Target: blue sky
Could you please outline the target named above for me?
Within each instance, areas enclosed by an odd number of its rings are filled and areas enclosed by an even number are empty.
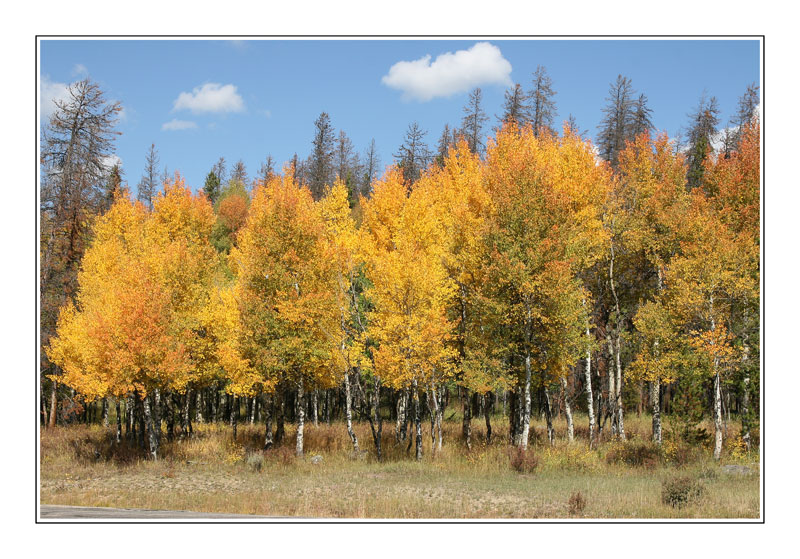
[[[344,130],[362,153],[374,137],[382,164],[390,164],[409,124],[416,119],[427,132],[426,141],[434,147],[445,124],[459,125],[469,89],[482,87],[484,109],[491,119],[487,127],[495,126],[507,84],[519,83],[528,90],[535,67],[544,64],[554,83],[559,123],[573,113],[581,129],[594,138],[610,83],[621,73],[630,78],[636,91],[648,95],[655,126],[673,136],[683,127],[704,90],[719,99],[722,125],[734,113],[738,99],[750,82],[759,83],[760,63],[759,41],[753,40],[317,40],[279,40],[243,41],[205,40],[42,40],[40,44],[40,86],[42,114],[46,115],[67,84],[87,75],[99,83],[109,98],[120,101],[125,109],[115,150],[122,162],[124,180],[134,189],[141,176],[150,143],[155,143],[163,166],[179,171],[193,189],[201,187],[206,174],[221,155],[231,164],[242,158],[252,178],[269,153],[281,164],[297,153],[302,159],[310,152],[314,121],[323,110],[329,113],[334,128]]]

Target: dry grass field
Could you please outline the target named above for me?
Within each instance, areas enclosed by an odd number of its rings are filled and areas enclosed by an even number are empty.
[[[185,441],[163,442],[161,459],[148,462],[139,448],[113,444],[113,429],[80,425],[41,431],[41,504],[180,510],[317,518],[487,519],[614,518],[637,519],[686,518],[759,518],[760,508],[758,454],[745,452],[737,442],[738,426],[729,425],[729,436],[721,463],[712,461],[710,447],[688,447],[672,439],[668,422],[665,428],[666,440],[661,450],[649,445],[649,417],[626,419],[627,442],[604,440],[592,451],[580,436],[572,445],[565,441],[564,424],[558,424],[556,445],[547,446],[544,422],[533,423],[533,444],[527,456],[518,455],[506,444],[507,426],[500,417],[492,427],[499,436],[488,446],[484,441],[483,423],[473,422],[474,447],[468,451],[459,440],[461,425],[457,418],[446,422],[443,451],[431,454],[429,433],[424,430],[424,460],[416,462],[404,443],[395,443],[392,423],[384,423],[384,461],[376,462],[368,424],[355,425],[362,453],[354,455],[343,423],[306,425],[304,458],[294,457],[294,429],[288,423],[285,443],[266,452],[262,451],[263,425],[242,425],[236,442],[226,425],[194,425],[194,437]],[[585,418],[578,417],[575,425],[585,426]],[[725,465],[747,466],[735,471]]]

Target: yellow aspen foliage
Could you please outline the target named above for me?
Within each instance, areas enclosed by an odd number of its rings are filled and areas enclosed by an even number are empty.
[[[334,294],[333,263],[326,257],[325,224],[307,187],[299,185],[293,180],[291,170],[284,170],[283,176],[275,176],[255,191],[245,226],[238,233],[238,246],[231,251],[230,263],[237,277],[235,292],[240,314],[241,354],[252,366],[263,390],[269,391],[278,382],[301,383],[328,387],[334,384],[334,379],[330,369],[332,346],[338,326]]]
[[[447,317],[447,305],[453,294],[454,286],[445,269],[441,227],[431,204],[426,199],[426,188],[410,193],[398,168],[391,168],[380,181],[376,182],[371,199],[362,201],[363,211],[362,248],[368,280],[372,283],[366,292],[374,308],[368,313],[370,338],[378,345],[373,353],[375,371],[384,381],[396,388],[406,388],[415,383],[424,386],[435,378],[439,380],[450,374],[454,353],[450,341],[452,326]]]

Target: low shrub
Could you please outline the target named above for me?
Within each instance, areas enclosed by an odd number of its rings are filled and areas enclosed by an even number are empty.
[[[510,460],[511,467],[516,471],[522,473],[533,473],[538,466],[539,461],[532,449],[524,449],[517,447],[515,447],[509,450]]]
[[[247,467],[251,470],[256,472],[260,472],[264,465],[264,457],[263,453],[259,452],[248,453],[245,460]]]
[[[654,468],[660,462],[662,455],[662,450],[659,445],[652,442],[646,441],[635,440],[615,443],[608,451],[606,455],[606,460],[608,464],[623,463],[630,466],[650,468]]]
[[[580,491],[572,493],[568,501],[568,506],[570,515],[574,515],[581,514],[585,508],[586,504],[586,499]]]
[[[682,507],[701,498],[704,492],[704,488],[700,481],[687,476],[679,476],[662,481],[662,503],[677,508]]]

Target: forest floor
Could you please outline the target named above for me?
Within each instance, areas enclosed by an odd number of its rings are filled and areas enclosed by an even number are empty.
[[[377,462],[368,423],[355,425],[362,453],[355,455],[343,423],[306,425],[304,458],[294,457],[294,427],[287,423],[284,444],[262,452],[264,425],[240,425],[235,443],[229,425],[195,424],[192,439],[167,442],[164,435],[159,461],[146,460],[139,447],[114,443],[112,428],[78,425],[41,430],[40,479],[40,503],[45,504],[171,510],[309,518],[481,518],[485,519],[614,518],[636,519],[669,518],[760,518],[759,458],[756,452],[745,452],[737,438],[740,429],[729,424],[729,437],[720,463],[713,462],[709,442],[691,447],[676,441],[667,423],[664,444],[659,450],[648,442],[649,416],[626,418],[627,443],[606,439],[589,451],[585,435],[587,420],[577,416],[575,443],[566,443],[563,422],[558,426],[555,445],[548,445],[543,421],[532,423],[532,446],[526,457],[518,456],[507,444],[508,425],[503,418],[494,417],[494,441],[486,445],[483,422],[473,421],[473,448],[468,451],[460,440],[461,420],[452,419],[444,424],[443,450],[432,454],[428,423],[423,433],[423,460],[415,461],[413,448],[406,454],[407,443],[395,443],[393,422],[384,423],[384,461]]]

